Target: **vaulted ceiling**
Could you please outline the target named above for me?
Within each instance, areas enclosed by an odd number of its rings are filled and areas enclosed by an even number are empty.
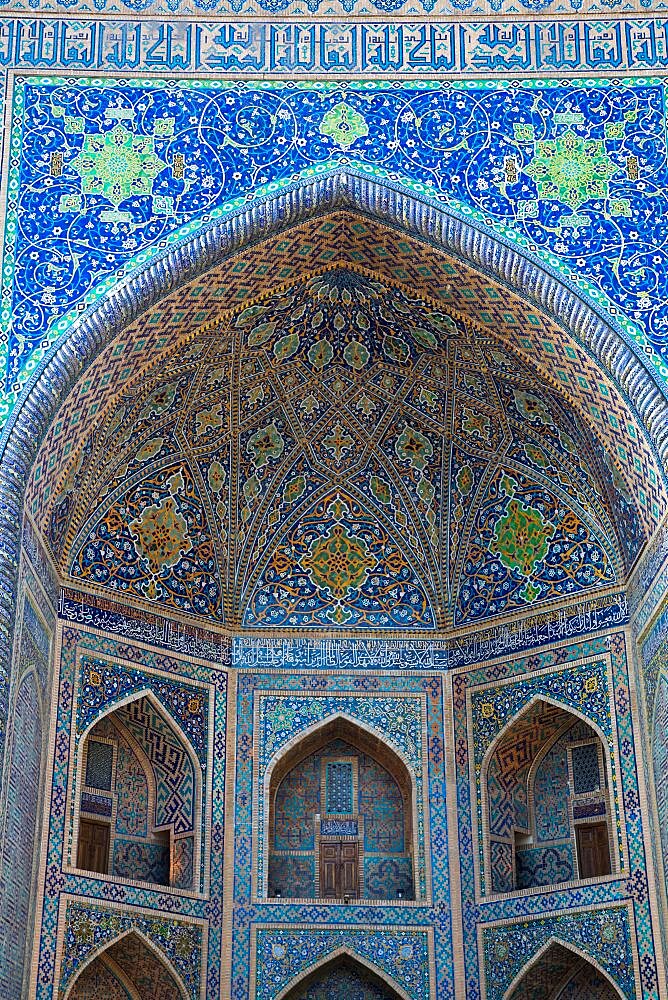
[[[343,212],[300,226],[237,257],[166,297],[107,347],[64,404],[38,456],[27,505],[66,577],[83,584],[235,628],[332,628],[437,630],[469,625],[621,583],[664,504],[663,485],[650,448],[629,406],[592,360],[556,323],[480,273],[368,219]]]

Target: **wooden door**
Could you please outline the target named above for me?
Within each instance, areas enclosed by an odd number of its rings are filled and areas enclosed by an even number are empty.
[[[322,842],[320,852],[320,898],[340,898],[340,877],[339,873],[340,861],[340,843]]]
[[[82,870],[104,874],[108,874],[110,838],[110,829],[109,824],[83,819],[80,822],[78,846],[77,865]]]
[[[607,823],[601,821],[600,823],[580,825],[576,826],[579,877],[584,879],[611,874],[611,866]]]
[[[358,857],[358,846],[356,842],[345,841],[341,842],[323,841],[320,846],[320,898],[341,899],[346,895],[352,898],[357,898],[359,882]]]
[[[347,895],[351,898],[357,898],[359,881],[358,878],[358,845],[354,842],[342,842],[340,852],[340,899]]]

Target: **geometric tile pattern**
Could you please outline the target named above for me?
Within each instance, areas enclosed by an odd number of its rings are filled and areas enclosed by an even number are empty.
[[[661,840],[664,872],[668,874],[668,675],[660,674],[658,680],[656,698],[653,708],[652,751],[657,804],[659,834]]]
[[[643,996],[657,997],[657,977],[642,836],[644,820],[639,807],[624,633],[612,633],[602,638],[537,650],[527,656],[493,661],[467,672],[456,672],[453,681],[459,837],[467,989],[469,996],[479,997],[477,927],[482,924],[488,995],[501,996],[535,951],[553,935],[594,957],[629,997],[638,995],[629,949],[637,950]],[[476,803],[471,798],[471,759],[478,784],[482,758],[495,735],[534,697],[548,697],[586,716],[605,736],[606,751],[610,756],[614,813],[609,822],[622,834],[618,842],[620,875],[593,886],[578,885],[577,890],[546,888],[539,892],[486,900],[479,893],[484,884],[483,858],[474,847],[483,845],[475,832]],[[620,928],[619,933],[601,929],[610,907]],[[502,941],[498,954],[494,952],[495,942],[509,934],[509,947]],[[630,926],[626,906],[633,908],[634,928]],[[555,914],[563,910],[565,917],[545,916],[545,911]],[[477,828],[481,828],[479,800]]]
[[[268,999],[276,994],[275,975],[285,984],[302,968],[342,946],[379,966],[397,985],[404,986],[399,973],[418,978],[412,981],[420,984],[427,975],[425,930],[435,933],[434,945],[438,969],[446,970],[451,956],[450,906],[434,907],[424,895],[427,886],[439,900],[448,898],[449,889],[445,801],[443,794],[444,758],[439,718],[442,711],[442,681],[433,675],[386,675],[378,693],[365,692],[361,673],[313,673],[284,657],[280,669],[261,672],[244,670],[245,660],[253,661],[259,650],[237,641],[232,660],[238,673],[234,891],[237,907],[248,917],[235,922],[231,998],[239,1000],[246,996],[248,968],[254,923],[271,923],[272,930],[261,931],[268,942],[257,965],[265,970],[257,985]],[[367,740],[375,735],[401,754],[417,775],[417,844],[423,845],[424,819],[428,814],[434,855],[426,859],[421,847],[416,860],[417,894],[424,897],[421,903],[383,903],[376,916],[393,929],[374,925],[369,903],[363,900],[349,904],[262,900],[262,882],[254,883],[255,870],[263,872],[263,849],[252,829],[262,830],[263,769],[288,740],[339,712],[365,730]],[[432,793],[422,805],[421,776],[428,768]],[[398,968],[394,942],[411,944]],[[408,996],[421,996],[422,987],[405,982]],[[450,997],[449,976],[443,971],[442,991]],[[309,931],[295,931],[294,922],[306,922]],[[256,786],[253,761],[260,764]],[[384,717],[384,732],[377,728]]]
[[[461,316],[469,329],[501,336],[512,349],[512,357],[529,355],[525,378],[530,381],[537,362],[542,362],[538,379],[557,389],[556,401],[566,395],[589,435],[600,438],[606,445],[600,456],[608,455],[613,471],[609,471],[602,456],[595,459],[594,467],[601,467],[611,510],[618,511],[625,495],[632,496],[639,515],[615,516],[627,559],[632,559],[640,537],[654,525],[665,500],[659,472],[639,424],[623,399],[583,350],[537,310],[528,329],[518,320],[526,308],[516,296],[444,254],[428,253],[418,241],[403,239],[398,247],[391,230],[343,212],[324,222],[307,224],[257,250],[209,274],[206,286],[199,282],[167,299],[130,327],[102,355],[68,399],[47,434],[36,466],[27,504],[46,531],[57,540],[71,515],[68,498],[75,487],[81,487],[81,464],[88,454],[85,445],[90,416],[105,412],[118,389],[137,368],[127,367],[128,356],[136,367],[154,361],[171,336],[176,342],[185,329],[222,321],[221,303],[248,302],[249,287],[266,285],[266,256],[278,257],[274,272],[290,280],[330,266],[333,245],[343,267],[365,263],[371,273],[392,287],[423,290],[443,310]],[[549,451],[535,452],[531,468],[550,474]],[[519,441],[510,445],[515,461],[531,462]],[[194,442],[198,447],[212,437],[213,428]],[[54,481],[59,483],[58,498],[50,499]],[[620,441],[628,434],[628,444],[619,453]],[[533,431],[545,430],[534,418]],[[162,454],[169,451],[170,441],[164,440]],[[512,402],[511,415],[521,419]],[[573,489],[566,478],[560,487]],[[470,441],[476,436],[469,430],[465,437]],[[512,361],[509,374],[518,368]],[[627,460],[632,450],[633,465]]]
[[[240,309],[169,356],[153,374],[129,382],[74,461],[52,502],[47,532],[51,548],[76,580],[196,615],[251,628],[318,627],[430,629],[471,623],[617,583],[630,536],[617,537],[614,524],[628,524],[637,545],[643,533],[627,506],[620,517],[610,468],[591,445],[588,429],[552,386],[494,338],[484,338],[437,305],[356,269],[337,266]]]
[[[352,822],[354,836],[359,836],[361,823],[363,834],[361,841],[364,852],[364,897],[392,899],[401,891],[405,898],[410,898],[412,875],[410,858],[399,857],[405,852],[405,810],[400,788],[390,772],[373,758],[338,738],[299,761],[282,779],[273,796],[273,827],[270,831],[271,851],[268,876],[269,894],[278,888],[283,896],[314,896],[315,854],[306,854],[314,851],[315,814],[321,815],[321,835],[330,834],[332,813],[356,814],[358,818]],[[353,789],[353,759],[357,763],[358,787]],[[325,798],[321,797],[323,766],[325,775]],[[344,761],[324,761],[333,757],[346,757]],[[389,756],[385,747],[384,758],[387,764]],[[276,854],[290,850],[290,856]],[[334,822],[334,831],[343,828]]]
[[[35,829],[40,783],[40,759],[42,747],[42,722],[37,690],[37,679],[35,673],[24,676],[14,702],[10,732],[7,816],[7,822],[2,833],[2,852],[0,858],[0,887],[6,907],[0,920],[0,949],[3,959],[0,963],[0,996],[20,996],[26,943],[26,929],[29,919],[34,851],[39,842],[36,838]]]
[[[538,682],[529,690],[524,683],[490,686],[472,695],[472,709],[475,721],[475,754],[477,775],[481,773],[483,759],[494,737],[503,726],[504,722],[518,714],[520,718],[506,731],[490,761],[487,773],[487,797],[491,829],[495,836],[510,836],[514,827],[529,829],[529,803],[526,785],[526,779],[536,754],[569,722],[568,714],[558,707],[538,701],[521,714],[523,706],[542,693],[564,705],[585,713],[604,733],[609,732],[607,664],[603,661],[589,663],[586,669],[575,681],[562,673],[548,674],[542,678],[542,692]],[[568,804],[566,804],[565,828],[552,831],[562,838],[569,839]],[[478,816],[482,816],[482,791],[479,778],[477,782]],[[551,794],[557,798],[565,790],[554,789]],[[479,837],[479,845],[482,859],[483,838]],[[481,885],[485,886],[485,879],[481,876]]]
[[[46,1000],[55,972],[59,914],[64,914],[66,898],[74,894],[93,929],[82,934],[79,943],[70,942],[64,954],[63,975],[74,974],[82,948],[87,952],[94,942],[111,941],[118,933],[135,928],[149,937],[166,956],[186,984],[189,995],[199,998],[204,986],[214,996],[220,990],[220,961],[213,961],[205,972],[202,963],[203,949],[219,957],[221,944],[224,796],[210,797],[211,784],[224,787],[226,752],[226,674],[215,664],[207,665],[125,642],[65,626],[60,660],[54,761],[51,782],[51,815],[40,924],[42,945],[36,997]],[[77,754],[70,756],[69,734],[79,705],[88,698],[86,686],[77,686],[77,678],[86,676],[91,666],[100,670],[110,706],[124,696],[150,691],[184,732],[180,740],[191,738],[194,750],[205,761],[208,780],[204,782],[198,858],[188,857],[188,848],[174,856],[175,876],[203,893],[211,894],[210,901],[188,894],[176,896],[164,888],[71,874],[73,826],[67,796],[75,788]],[[194,716],[188,705],[196,695],[199,703]],[[92,702],[93,719],[100,714],[100,705]],[[164,731],[158,730],[156,748],[160,747]],[[176,674],[184,678],[182,683],[171,680]],[[81,895],[89,897],[89,904],[80,903]],[[166,747],[166,766],[172,752]],[[126,713],[127,724],[134,701]],[[194,723],[188,732],[188,718]]]
[[[626,907],[608,907],[586,913],[564,913],[544,919],[532,920],[482,933],[488,1000],[501,1000],[509,986],[533,954],[553,937],[569,942],[594,959],[620,988],[623,996],[632,1000],[637,996],[632,958],[631,931]],[[540,980],[535,986],[535,992],[525,993],[519,989],[512,993],[513,1000],[538,1000],[549,995],[540,991]],[[607,990],[582,994],[594,1000],[611,1000],[619,995],[608,986]],[[579,957],[571,952],[571,968],[577,964]],[[560,967],[556,961],[551,971],[556,974]],[[568,950],[560,948],[559,957]]]
[[[199,15],[204,11],[221,16],[240,15],[254,17],[274,17],[278,12],[287,17],[321,15],[335,15],[337,20],[343,22],[353,14],[357,16],[375,16],[390,11],[401,16],[423,17],[432,12],[434,5],[427,0],[395,0],[391,5],[378,0],[338,0],[326,6],[322,0],[214,0],[210,3],[200,0],[147,0],[140,9],[145,16]],[[437,6],[440,16],[458,16],[463,12],[468,15],[517,14],[518,7],[506,0],[499,0],[495,4],[489,0],[445,0]],[[536,4],[528,0],[521,0],[520,8],[533,13],[548,7],[551,14],[571,14],[575,11],[590,13],[608,13],[612,10],[626,10],[626,6],[619,0],[604,3],[599,0],[585,0],[581,5],[572,0],[559,0],[553,5],[544,0]],[[103,0],[95,3],[90,0],[82,0],[77,5],[77,13],[133,13],[139,8],[129,0],[116,4]],[[24,0],[18,0],[12,6],[12,10],[32,12],[29,4]],[[52,1],[45,4],[45,10],[59,11],[59,6]],[[665,10],[665,4],[658,2],[655,10]],[[183,55],[175,65],[183,67]]]
[[[133,1000],[137,996],[144,1000],[159,996],[169,1000],[183,1000],[183,992],[160,958],[136,935],[131,933],[104,950],[103,954],[92,962],[77,979],[70,996],[75,1000],[116,1000],[117,995],[121,1000]],[[124,982],[133,990],[132,994],[126,991]],[[117,979],[113,972],[122,973]]]
[[[350,963],[342,963],[325,970],[303,985],[299,984],[289,995],[294,1000],[343,1000],[347,998],[351,1000],[396,1000],[397,994],[387,986],[385,982],[363,971],[364,967]]]
[[[405,762],[411,767],[417,810],[417,855],[418,883],[421,895],[425,895],[424,797],[422,747],[423,709],[421,697],[403,694],[393,698],[388,692],[378,699],[372,696],[356,697],[352,694],[337,696],[322,694],[306,698],[298,693],[258,696],[258,781],[263,789],[268,762],[277,759],[286,743],[303,731],[310,731],[317,725],[341,715],[364,728],[374,738],[383,740],[384,754],[397,770],[405,770]],[[380,788],[376,787],[372,806],[369,799],[368,757],[362,756],[360,762],[359,810],[364,818],[364,852],[380,850],[403,852],[403,830],[397,830],[396,825],[382,821],[381,803],[374,800]],[[281,807],[282,800],[276,799],[276,834],[308,837],[313,829],[313,820],[303,816],[299,816],[299,824],[288,826]],[[267,847],[263,836],[255,848],[257,882],[262,885],[265,871]],[[259,795],[258,829],[264,831],[265,817],[264,795]],[[281,846],[307,850],[310,845],[308,839],[303,843],[281,841]],[[319,805],[318,811],[325,814],[327,806],[319,799],[310,803],[312,807]],[[308,792],[301,801],[303,808],[308,806],[310,796]],[[399,788],[392,782],[394,794],[399,795]],[[384,779],[392,781],[387,772],[383,771]],[[385,844],[388,833],[391,839]]]
[[[61,992],[76,975],[76,971],[89,956],[104,949],[104,956],[112,959],[130,981],[140,986],[142,1000],[162,994],[170,1000],[182,1000],[183,993],[158,956],[162,951],[178,973],[190,997],[199,998],[199,960],[202,944],[201,927],[181,921],[164,922],[157,918],[110,910],[93,904],[69,901],[66,908],[64,950],[60,982]],[[158,950],[158,955],[144,944],[141,937],[135,931],[149,938]],[[152,985],[161,990],[159,994],[153,993],[147,988]],[[80,1000],[88,1000],[85,993]]]
[[[258,985],[257,1000],[269,1000],[301,973],[339,948],[344,948],[353,958],[358,957],[372,963],[389,977],[388,990],[381,993],[365,991],[359,995],[361,1000],[376,1000],[376,997],[391,998],[397,995],[391,987],[393,981],[413,1000],[428,1000],[430,995],[426,935],[424,930],[404,928],[332,928],[324,930],[317,928],[300,929],[272,927],[257,929],[257,965],[264,971]],[[303,994],[304,1000],[326,995],[309,992]],[[341,995],[337,992],[325,994],[335,998]],[[302,992],[297,990],[294,998],[302,998]]]
[[[492,891],[504,891],[569,881],[576,877],[571,816],[572,795],[582,793],[574,779],[572,788],[568,765],[568,749],[570,744],[586,738],[596,742],[572,748],[574,772],[577,751],[593,749],[597,792],[600,786],[597,734],[586,725],[555,706],[538,701],[523,713],[499,741],[487,769],[487,805],[491,837],[490,870]],[[512,864],[511,848],[516,830],[524,832],[531,840],[516,846],[516,884]],[[598,795],[600,809],[594,814],[606,816],[605,798]]]
[[[443,723],[442,677],[434,670],[381,670],[386,643],[357,640],[351,669],[313,669],[315,645],[305,638],[275,645],[240,636],[234,643],[233,666],[237,673],[234,820],[234,914],[232,924],[232,1000],[245,1000],[251,963],[263,971],[257,982],[258,996],[270,1000],[318,961],[341,948],[375,967],[409,997],[428,997],[432,960],[437,971],[436,996],[453,997],[451,921]],[[457,818],[462,885],[467,997],[478,997],[479,961],[486,963],[487,984],[499,981],[498,1000],[529,959],[554,936],[588,954],[629,997],[639,998],[631,950],[638,952],[645,1000],[658,1000],[632,739],[623,633],[565,644],[548,646],[453,673],[455,725]],[[253,875],[262,868],[262,820],[263,776],[283,747],[339,712],[396,749],[418,777],[418,843],[426,848],[416,867],[418,899],[382,903],[326,904],[312,900],[264,899]],[[535,697],[554,700],[584,715],[603,732],[611,757],[612,791],[619,800],[621,875],[572,890],[552,887],[508,899],[479,897],[475,888],[481,876],[472,856],[476,833],[471,824],[469,752],[476,772],[485,750],[511,719],[523,712]],[[141,690],[133,672],[141,673],[164,705],[175,704],[171,692],[206,680],[218,691],[213,741],[214,788],[221,788],[225,730],[220,671],[116,639],[64,624],[56,746],[52,808],[51,836],[45,882],[42,964],[38,997],[45,1000],[55,958],[53,950],[58,914],[73,906],[89,912],[99,943],[112,940],[117,924],[109,925],[109,911],[152,939],[191,989],[182,963],[200,963],[202,951],[179,956],[172,938],[190,917],[208,922],[207,992],[219,996],[221,909],[222,801],[205,799],[204,812],[210,815],[211,895],[205,899],[163,894],[135,885],[71,875],[62,864],[61,845],[68,842],[61,801],[67,787],[68,741],[57,739],[72,724],[74,679],[96,664],[104,665],[106,691],[116,663],[120,686],[116,698],[125,694],[125,675],[133,678],[129,691]],[[74,976],[80,944],[64,953],[63,974]],[[568,730],[573,739],[587,737],[584,722]],[[380,871],[365,873],[369,882],[387,877]],[[85,902],[66,898],[74,894],[98,897]],[[329,657],[339,644],[329,639]],[[627,910],[633,907],[634,931]],[[193,729],[193,745],[202,743]],[[159,685],[171,685],[159,696]]]

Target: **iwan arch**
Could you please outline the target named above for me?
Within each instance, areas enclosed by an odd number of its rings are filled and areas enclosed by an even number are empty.
[[[649,110],[632,117],[622,87],[600,84],[606,119],[599,123],[577,85],[513,133],[524,158],[506,148],[496,180],[509,198],[515,170],[533,187],[534,244],[461,202],[449,206],[419,175],[456,146],[445,119],[394,127],[406,163],[394,179],[389,169],[371,171],[365,141],[386,114],[351,88],[306,107],[305,149],[331,163],[269,181],[291,88],[237,89],[226,141],[212,142],[205,186],[180,106],[141,95],[141,80],[115,90],[112,102],[97,80],[60,116],[47,79],[23,97],[58,120],[45,155],[51,183],[34,189],[66,222],[76,269],[45,245],[41,266],[17,237],[16,329],[45,322],[45,344],[6,424],[2,485],[7,649],[3,886],[4,986],[7,997],[168,997],[665,998],[666,816],[662,574],[667,463],[658,281],[643,295],[639,317],[623,315],[628,283],[605,257],[634,204],[632,155],[643,166],[641,137],[632,139],[636,121],[650,129]],[[575,166],[560,187],[528,145],[551,105],[550,129],[539,142]],[[586,211],[606,231],[568,277],[564,251],[537,244],[586,240]],[[205,220],[196,200],[218,183],[247,184],[245,201],[210,207]],[[59,273],[65,294],[52,279],[40,318],[17,303],[40,283],[39,266]],[[639,83],[636,108],[655,107]],[[656,305],[652,327],[642,328],[642,310]],[[101,170],[111,147],[117,175]]]

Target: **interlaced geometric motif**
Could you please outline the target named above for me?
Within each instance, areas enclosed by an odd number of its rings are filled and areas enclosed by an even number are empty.
[[[326,763],[326,813],[339,813],[348,814],[353,812],[353,770],[352,763],[347,761],[335,761]]]
[[[87,744],[85,783],[88,787],[97,789],[110,791],[112,787],[113,765],[113,745],[90,739]]]
[[[490,831],[497,836],[507,835],[516,826],[528,828],[528,804],[526,794],[526,776],[538,752],[568,721],[568,714],[558,707],[539,702],[521,717],[508,731],[498,745],[489,763],[487,787]]]
[[[133,1000],[132,996],[127,990],[124,984],[101,959],[95,959],[79,976],[70,993],[71,1000]]]
[[[584,722],[553,706],[538,702],[522,715],[502,738],[488,765],[487,786],[489,827],[491,835],[490,852],[490,868],[492,891],[499,892],[569,881],[575,877],[574,838],[571,816],[573,795],[600,789],[598,770],[598,748],[601,742]],[[581,791],[576,780],[571,784],[567,758],[572,752],[574,772],[576,758],[583,748],[585,764],[589,764],[593,754],[596,782],[587,771],[584,776],[590,783]],[[516,832],[524,836],[523,843],[515,843],[515,869],[512,865],[512,847]],[[601,817],[607,814],[605,799],[600,797]],[[581,746],[576,743],[581,739],[596,740]]]
[[[176,834],[193,831],[195,802],[195,775],[192,761],[182,742],[148,699],[141,698],[117,710],[122,722],[144,749],[153,767],[156,778],[155,826],[172,825]]]
[[[571,749],[572,759],[574,794],[578,795],[590,793],[599,789],[601,782],[598,749],[598,744],[592,743],[574,747]]]
[[[53,507],[49,539],[77,580],[245,627],[433,628],[476,621],[617,582],[625,547],[617,538],[608,483],[612,472],[589,443],[589,431],[548,382],[494,338],[477,334],[457,315],[355,266],[333,267],[227,315],[221,325],[201,333],[148,376],[130,382],[98,426],[95,449],[80,454]],[[67,511],[63,524],[56,515],[64,503]]]

